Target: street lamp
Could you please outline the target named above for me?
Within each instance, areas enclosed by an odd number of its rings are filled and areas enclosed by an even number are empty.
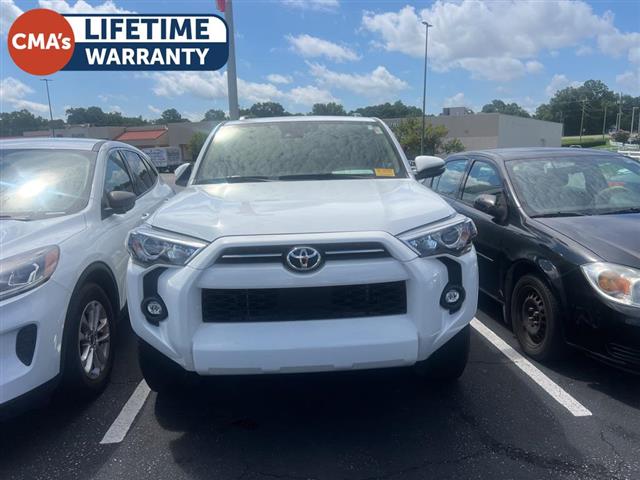
[[[434,26],[423,20],[421,24],[425,25],[426,36],[425,37],[425,51],[424,68],[423,91],[422,114],[421,146],[420,151],[421,155],[424,154],[425,125],[426,107],[426,89],[427,71],[428,49],[428,34],[429,28]]]
[[[53,119],[51,103],[50,97],[49,86],[49,82],[52,82],[53,80],[45,78],[44,78],[40,80],[45,82],[47,95],[51,124],[51,129],[52,137],[55,137],[55,132],[53,123]]]

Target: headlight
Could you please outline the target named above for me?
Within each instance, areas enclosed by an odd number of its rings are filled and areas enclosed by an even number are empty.
[[[42,284],[48,280],[55,270],[58,263],[60,253],[58,246],[48,246],[11,257],[0,261],[0,300],[25,292]]]
[[[443,224],[425,226],[418,229],[403,233],[398,237],[403,241],[422,257],[445,254],[459,255],[465,253],[471,249],[472,240],[477,234],[476,228],[472,220],[466,217],[459,215]]]
[[[589,281],[596,291],[606,298],[619,303],[636,307],[640,307],[640,270],[624,266],[607,263],[589,263],[581,266],[582,270]]]
[[[204,241],[191,238],[172,233],[156,231],[148,227],[142,227],[131,232],[127,239],[127,248],[134,262],[145,266],[149,266],[155,264],[160,264],[172,266],[182,266],[189,262],[195,255],[207,245]]]

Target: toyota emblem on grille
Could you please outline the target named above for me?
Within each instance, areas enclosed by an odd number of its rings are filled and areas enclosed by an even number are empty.
[[[292,269],[299,272],[305,272],[312,271],[321,265],[321,255],[319,251],[314,248],[305,246],[299,246],[291,249],[286,256],[286,264]]]

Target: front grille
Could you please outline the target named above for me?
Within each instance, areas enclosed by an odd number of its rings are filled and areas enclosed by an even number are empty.
[[[316,287],[264,289],[202,289],[202,313],[204,322],[259,322],[331,319],[367,317],[402,314],[406,313],[406,293],[405,282],[389,282],[376,284]]]
[[[326,261],[339,260],[356,260],[378,258],[387,258],[391,256],[383,245],[377,242],[358,242],[353,243],[313,244],[299,243],[299,245],[309,246],[318,250]],[[290,245],[253,246],[249,247],[230,247],[224,250],[220,256],[216,261],[217,264],[240,264],[263,263],[283,263],[285,256],[295,245]]]
[[[607,345],[607,349],[610,355],[615,359],[625,363],[630,364],[640,365],[640,351],[639,349],[614,343],[610,343]]]

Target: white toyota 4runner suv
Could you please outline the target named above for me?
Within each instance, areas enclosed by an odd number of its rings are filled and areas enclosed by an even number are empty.
[[[176,183],[188,186],[149,218],[145,224],[130,233],[127,244],[131,257],[127,281],[128,305],[133,329],[140,338],[139,359],[146,382],[157,392],[173,390],[187,372],[214,375],[332,371],[414,365],[418,374],[435,379],[455,379],[464,371],[469,349],[469,323],[476,312],[478,288],[477,260],[472,240],[477,232],[471,220],[456,213],[445,201],[415,180],[441,174],[443,162],[435,157],[417,156],[415,175],[390,129],[378,119],[339,117],[290,117],[225,122],[217,127],[209,136],[193,168],[187,164],[176,170]]]

